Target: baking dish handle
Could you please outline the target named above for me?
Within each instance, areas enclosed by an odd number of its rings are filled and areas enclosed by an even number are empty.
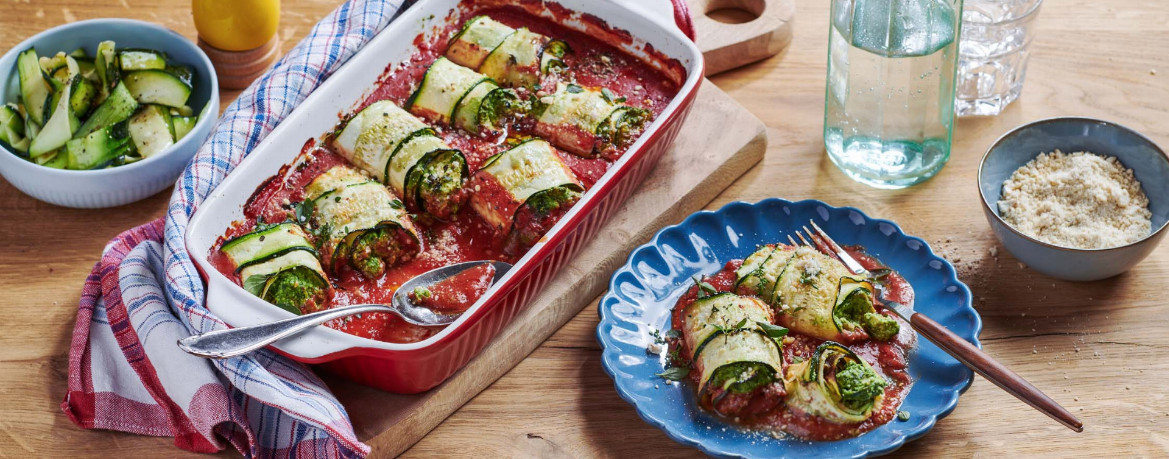
[[[631,8],[636,10],[651,19],[664,24],[675,24],[692,42],[695,38],[695,31],[688,7],[687,0],[626,0],[620,2]]]

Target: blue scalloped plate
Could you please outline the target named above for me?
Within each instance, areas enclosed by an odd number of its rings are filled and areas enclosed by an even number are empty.
[[[679,296],[690,286],[692,276],[716,273],[728,260],[746,258],[759,244],[781,242],[812,219],[841,244],[864,246],[868,252],[903,275],[915,288],[916,308],[977,346],[982,321],[972,307],[970,290],[958,280],[951,264],[934,254],[922,239],[906,235],[894,222],[870,218],[856,208],[837,208],[815,200],[795,202],[771,198],[756,204],[734,202],[715,212],[704,211],[692,215],[680,224],[664,228],[648,243],[634,250],[626,263],[611,278],[610,289],[600,303],[597,336],[603,348],[602,366],[614,380],[619,395],[632,404],[643,419],[665,431],[672,439],[716,456],[768,457],[863,457],[885,454],[926,433],[937,421],[955,409],[959,395],[971,385],[973,372],[923,338],[909,355],[909,370],[915,382],[901,409],[911,413],[908,421],[895,420],[858,437],[839,441],[819,442],[775,438],[769,435],[741,430],[698,409],[689,385],[669,384],[655,375],[665,367],[665,357],[647,352],[654,331],[669,329],[670,311]]]

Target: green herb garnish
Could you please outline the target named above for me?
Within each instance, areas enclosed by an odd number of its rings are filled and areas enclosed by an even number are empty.
[[[690,372],[690,368],[685,366],[677,366],[668,368],[661,373],[656,374],[656,376],[673,381],[682,381],[686,379]]]

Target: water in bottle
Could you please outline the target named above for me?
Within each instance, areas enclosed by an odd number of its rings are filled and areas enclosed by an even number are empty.
[[[954,118],[954,91],[961,0],[832,0],[824,133],[824,139],[828,156],[848,176],[863,183],[882,188],[904,188],[928,179],[939,172],[949,158]]]

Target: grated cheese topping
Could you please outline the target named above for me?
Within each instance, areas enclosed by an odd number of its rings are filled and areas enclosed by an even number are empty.
[[[998,208],[1003,220],[1020,232],[1046,243],[1069,248],[1092,249],[1118,247],[1140,240],[1151,233],[1151,213],[1148,209],[1148,200],[1134,174],[1114,157],[1085,152],[1066,154],[1056,150],[1041,155],[1018,169],[1004,182]]]

